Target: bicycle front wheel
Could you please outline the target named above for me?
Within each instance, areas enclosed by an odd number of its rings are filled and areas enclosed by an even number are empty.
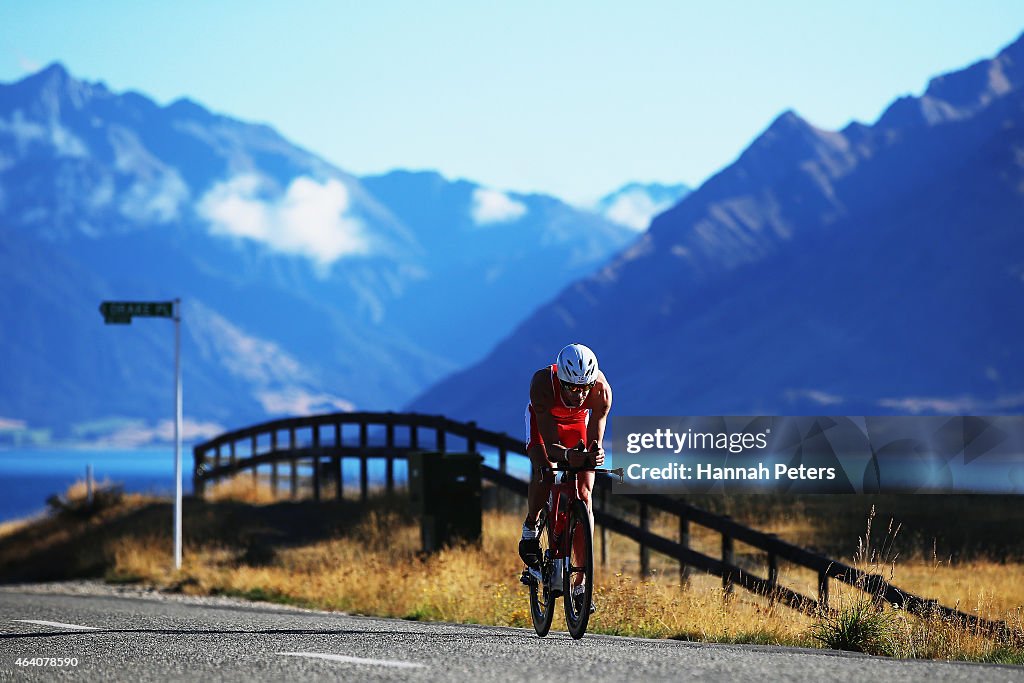
[[[594,562],[592,529],[587,507],[581,500],[575,500],[571,509],[568,527],[569,565],[564,573],[564,605],[566,622],[570,635],[575,639],[582,638],[586,631],[589,620],[593,591],[593,578]],[[582,590],[574,595],[574,588],[582,584]]]
[[[532,581],[529,586],[529,596],[531,620],[538,636],[543,637],[549,632],[553,617],[556,600],[552,593],[551,586],[551,578],[553,571],[553,562],[550,558],[549,537],[547,510],[542,510],[539,517],[538,530],[541,552],[541,573],[544,578],[543,582]]]

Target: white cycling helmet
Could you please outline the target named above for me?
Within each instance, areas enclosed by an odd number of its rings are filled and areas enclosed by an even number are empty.
[[[578,385],[591,384],[596,381],[598,374],[598,362],[596,356],[590,348],[581,344],[575,343],[564,347],[559,353],[556,360],[558,378],[565,382]]]

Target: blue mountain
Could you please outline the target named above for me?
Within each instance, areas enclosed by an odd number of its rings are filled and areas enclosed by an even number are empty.
[[[605,267],[571,285],[517,328],[480,363],[446,379],[411,403],[411,408],[474,418],[484,425],[519,433],[526,389],[494,394],[472,379],[483,375],[501,386],[522,387],[532,371],[552,361],[559,347],[574,340],[592,345],[615,390],[615,415],[996,413],[1019,412],[1024,404],[1024,199],[1024,37],[993,58],[932,80],[923,96],[897,99],[873,126],[854,122],[839,132],[818,129],[790,110],[782,114],[731,164],[654,221],[646,233]]]
[[[187,99],[161,107],[140,93],[113,93],[101,83],[79,81],[56,63],[16,83],[0,86],[0,327],[0,428],[42,429],[64,438],[118,438],[143,442],[168,433],[158,422],[172,413],[172,331],[166,320],[138,320],[129,327],[105,327],[97,309],[101,300],[183,300],[183,358],[186,418],[194,435],[277,416],[351,408],[394,409],[461,364],[478,358],[536,304],[554,296],[560,287],[600,264],[632,239],[630,231],[548,197],[515,195],[431,174],[402,174],[362,180],[291,144],[271,128],[218,115]],[[530,277],[531,269],[551,268],[546,277]],[[565,259],[554,269],[552,252]]]

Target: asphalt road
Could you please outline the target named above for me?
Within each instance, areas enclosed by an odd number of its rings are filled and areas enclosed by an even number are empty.
[[[304,610],[218,598],[192,598],[82,583],[47,586],[0,586],[0,681],[61,679],[153,681],[210,679],[219,681],[370,680],[534,681],[565,677],[583,680],[638,681],[682,680],[735,681],[1024,681],[1024,667],[895,660],[804,649],[703,644],[590,635],[578,642],[557,631],[540,640],[532,630],[392,620]],[[18,658],[33,660],[33,666],[17,665]]]

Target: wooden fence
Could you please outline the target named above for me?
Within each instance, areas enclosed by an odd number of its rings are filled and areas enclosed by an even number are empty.
[[[739,587],[804,612],[814,613],[829,609],[829,581],[839,581],[868,593],[873,598],[918,614],[934,614],[957,620],[966,627],[1020,637],[1003,622],[982,619],[897,588],[881,577],[807,550],[672,497],[654,494],[615,494],[615,500],[631,500],[639,511],[636,525],[609,505],[610,479],[599,477],[595,485],[594,510],[598,534],[617,533],[638,543],[641,574],[649,574],[651,550],[678,561],[681,582],[693,568],[721,577],[726,594]],[[256,425],[224,434],[194,447],[193,485],[196,496],[202,496],[208,483],[249,470],[256,478],[260,466],[270,466],[271,485],[277,494],[281,464],[288,465],[291,496],[298,497],[300,464],[311,463],[313,499],[320,500],[325,494],[327,480],[333,485],[333,496],[340,499],[344,494],[342,461],[349,458],[358,460],[360,498],[368,497],[368,460],[383,459],[385,466],[385,489],[394,491],[394,461],[414,452],[449,451],[450,435],[462,440],[460,451],[477,452],[484,446],[497,452],[498,468],[482,465],[482,477],[499,487],[525,497],[528,483],[508,473],[509,455],[525,458],[525,442],[510,436],[439,416],[414,413],[349,412],[283,419]],[[812,599],[779,583],[780,560],[817,573],[817,595]],[[738,541],[767,554],[767,576],[759,576],[737,566],[734,547]],[[692,548],[690,543],[691,524],[713,530],[721,536],[721,557],[711,557]],[[649,529],[652,510],[674,516],[678,523],[678,541],[658,535]],[[345,427],[357,433],[347,436]]]

